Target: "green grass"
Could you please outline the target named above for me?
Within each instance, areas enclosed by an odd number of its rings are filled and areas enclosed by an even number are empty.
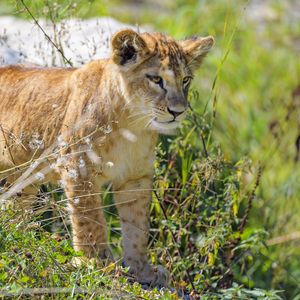
[[[205,299],[276,299],[277,295],[284,299],[300,299],[300,261],[299,240],[283,241],[275,244],[269,243],[272,238],[300,231],[299,215],[300,211],[300,173],[299,162],[295,162],[296,152],[295,144],[299,131],[299,121],[300,99],[291,95],[300,82],[299,39],[300,29],[296,22],[291,22],[283,2],[273,0],[273,17],[260,23],[246,17],[248,1],[234,1],[226,0],[214,1],[178,0],[165,3],[166,8],[161,14],[155,11],[155,19],[151,10],[141,10],[138,18],[125,9],[122,14],[116,9],[118,2],[90,1],[73,7],[74,1],[57,1],[61,5],[56,9],[55,20],[71,16],[87,17],[105,15],[111,15],[120,20],[141,24],[151,24],[156,30],[165,32],[177,38],[198,34],[213,34],[216,39],[216,45],[196,77],[190,99],[194,111],[177,137],[162,137],[157,153],[155,184],[157,195],[153,194],[152,219],[151,257],[154,263],[164,264],[172,271],[173,285],[178,289],[183,288],[188,292],[194,290]],[[123,276],[116,276],[120,267],[112,268],[111,275],[91,266],[79,271],[73,269],[68,263],[73,254],[69,240],[57,242],[41,229],[22,230],[9,223],[5,216],[1,216],[2,232],[0,246],[0,286],[7,289],[48,286],[80,287],[92,293],[99,290],[99,285],[110,293],[112,285],[129,294],[129,298],[135,296],[164,299],[173,299],[170,292],[142,291],[138,285],[126,284]],[[119,227],[118,219],[112,215],[116,212],[112,210],[106,215],[112,228],[111,241],[115,244],[114,251],[117,257],[121,253],[119,235],[115,229]],[[261,175],[246,228],[241,233],[239,229],[260,169]],[[49,17],[43,1],[25,1],[35,15]],[[12,259],[17,259],[30,270],[29,275],[22,271],[14,276]],[[0,7],[11,13],[20,8],[20,2],[15,8],[12,1]],[[51,268],[44,278],[40,275],[47,260]],[[54,264],[50,257],[61,257],[56,252],[67,259]],[[26,251],[35,253],[33,261],[26,257]],[[13,247],[26,248],[15,253]],[[164,192],[165,188],[174,188],[169,192]],[[29,17],[23,11],[20,17]],[[281,289],[280,293],[268,292]],[[34,250],[40,248],[43,255]],[[207,156],[203,147],[203,141],[206,147]],[[105,201],[111,201],[108,195]]]
[[[8,224],[9,217],[13,217],[12,213],[8,211],[5,217],[1,219],[1,224],[7,223],[8,225],[0,227],[0,248],[1,252],[0,261],[0,296],[11,296],[17,299],[21,296],[33,297],[33,293],[37,296],[47,296],[52,299],[84,299],[82,298],[113,299],[120,296],[123,299],[131,299],[141,297],[144,299],[175,299],[171,292],[154,290],[150,291],[143,291],[138,284],[129,284],[124,276],[126,271],[112,264],[105,267],[100,267],[90,263],[79,268],[73,266],[72,259],[76,256],[82,257],[82,253],[77,253],[72,249],[69,239],[59,238],[55,238],[43,230],[37,225],[33,223],[27,224]]]

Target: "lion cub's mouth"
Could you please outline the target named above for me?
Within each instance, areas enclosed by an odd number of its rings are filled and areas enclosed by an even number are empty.
[[[179,121],[175,119],[167,121],[160,121],[156,118],[154,118],[151,123],[153,128],[154,129],[160,131],[166,131],[176,129],[180,124],[180,122]]]

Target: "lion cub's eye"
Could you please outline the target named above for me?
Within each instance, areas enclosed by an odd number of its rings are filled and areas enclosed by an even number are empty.
[[[188,76],[183,78],[183,83],[184,87],[187,87],[190,83],[192,79],[193,78]]]
[[[146,75],[148,79],[155,83],[156,84],[158,84],[162,89],[163,87],[163,79],[159,76]]]

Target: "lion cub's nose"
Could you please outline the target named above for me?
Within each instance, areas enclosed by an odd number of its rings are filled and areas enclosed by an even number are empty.
[[[178,111],[173,110],[169,108],[168,107],[168,112],[174,116],[174,119],[184,112],[184,110]]]

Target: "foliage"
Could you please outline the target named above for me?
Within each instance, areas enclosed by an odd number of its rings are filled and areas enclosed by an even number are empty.
[[[252,18],[249,1],[195,1],[166,1],[160,4],[165,8],[161,14],[142,9],[137,20],[129,10],[115,10],[119,2],[89,1],[83,4],[75,1],[40,1],[25,1],[35,15],[51,18],[55,21],[71,16],[89,17],[109,14],[124,21],[143,24],[150,23],[157,29],[179,38],[197,34],[213,34],[216,38],[216,47],[197,76],[190,99],[193,110],[177,136],[163,136],[157,148],[156,172],[151,213],[152,228],[150,242],[152,262],[167,265],[172,274],[174,288],[207,299],[300,299],[300,273],[299,240],[275,243],[272,237],[285,236],[300,230],[299,219],[300,170],[298,166],[296,142],[299,132],[299,69],[299,26],[290,21],[289,9],[285,2],[271,1],[271,16],[264,19]],[[65,287],[71,290],[65,296],[84,297],[79,288],[89,295],[98,295],[99,299],[108,299],[119,293],[124,293],[122,297],[150,299],[177,299],[173,291],[144,291],[138,284],[130,285],[120,266],[109,266],[104,270],[90,264],[76,270],[70,263],[72,257],[78,255],[71,249],[69,239],[58,237],[59,241],[34,223],[14,224],[9,221],[13,216],[7,213],[1,215],[0,256],[0,287],[10,291],[14,291],[30,287]],[[119,222],[114,207],[107,210],[107,218],[111,228],[110,240],[114,245],[115,256],[120,255]],[[16,6],[6,4],[5,11],[23,8],[19,1]],[[108,204],[112,201],[108,186],[104,201]],[[29,17],[23,9],[20,16]]]
[[[16,216],[10,211],[6,211],[6,214],[1,216],[0,239],[0,249],[1,253],[0,260],[0,296],[11,296],[19,299],[22,296],[43,296],[48,295],[52,299],[81,299],[88,297],[99,299],[113,299],[117,296],[123,299],[130,299],[142,297],[144,299],[176,299],[174,293],[169,291],[145,291],[137,284],[129,284],[124,276],[125,272],[113,264],[100,268],[91,262],[79,268],[73,266],[72,259],[75,257],[81,257],[83,253],[76,253],[71,246],[69,239],[56,236],[55,238],[45,231],[35,222],[14,224],[8,221]]]
[[[247,206],[251,203],[254,191],[258,184],[259,172],[256,176],[257,182],[243,182],[243,178],[250,172],[257,172],[246,159],[233,163],[225,160],[218,147],[207,157],[202,154],[203,144],[199,142],[207,126],[206,120],[194,115],[187,119],[178,137],[164,137],[157,149],[156,169],[152,208],[151,257],[153,263],[166,265],[172,273],[172,282],[178,293],[189,294],[195,298],[201,295],[205,299],[220,299],[236,297],[240,299],[280,299],[276,292],[256,289],[248,290],[234,282],[243,276],[248,265],[253,261],[256,254],[265,247],[263,243],[267,235],[263,230],[244,230],[248,212]],[[52,236],[43,229],[50,227],[43,215],[29,221],[19,217],[19,211],[6,211],[1,218],[1,239],[0,243],[1,261],[0,285],[2,289],[16,296],[26,292],[26,288],[57,287],[62,289],[52,291],[59,299],[70,294],[78,298],[87,295],[97,295],[109,299],[115,295],[125,297],[140,297],[148,299],[178,299],[174,290],[146,291],[136,284],[132,285],[127,282],[126,272],[118,264],[99,267],[91,262],[78,269],[72,265],[72,258],[82,255],[72,249],[67,229]],[[113,208],[105,211],[112,231],[111,242],[116,243],[114,248],[115,256],[120,256],[121,252],[118,233],[119,224]],[[104,193],[104,203],[111,204],[111,195],[108,188]],[[49,294],[52,290],[40,290],[40,293]],[[59,215],[65,215],[62,206]]]

